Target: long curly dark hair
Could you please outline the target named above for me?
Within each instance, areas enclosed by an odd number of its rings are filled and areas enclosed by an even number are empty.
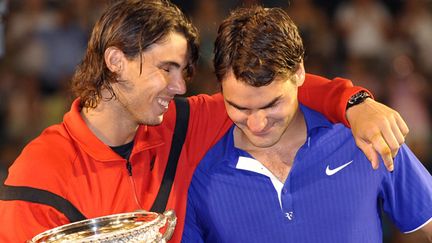
[[[198,32],[187,17],[181,11],[178,7],[168,1],[162,0],[121,0],[119,1],[113,1],[108,7],[95,25],[92,32],[84,58],[76,70],[72,80],[72,89],[75,95],[81,99],[81,106],[89,108],[95,108],[102,98],[101,93],[102,90],[108,90],[111,95],[110,99],[115,98],[115,94],[112,88],[111,83],[118,82],[115,74],[108,69],[104,60],[104,53],[107,48],[113,46],[121,50],[125,53],[126,57],[132,59],[137,57],[151,45],[160,41],[170,33],[174,31],[183,35],[187,39],[188,47],[188,65],[185,78],[190,78],[193,74],[195,65],[198,58]]]

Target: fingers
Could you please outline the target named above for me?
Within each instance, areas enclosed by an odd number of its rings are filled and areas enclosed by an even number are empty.
[[[396,138],[399,145],[397,149],[395,150],[392,149],[392,154],[393,158],[395,158],[400,147],[405,141],[405,137],[407,133],[406,132],[404,136],[404,133],[403,128],[402,128],[395,123],[393,124],[392,125],[392,130],[395,137]]]
[[[405,141],[405,137],[409,131],[408,126],[402,118],[399,113],[380,103],[367,98],[364,102],[349,109],[346,114],[351,126],[354,137],[359,148],[364,152],[371,162],[373,167],[376,169],[379,161],[377,155],[380,155],[386,167],[389,171],[393,171],[393,158],[395,158],[400,147]]]
[[[408,134],[409,130],[406,124],[401,117],[396,111],[393,116],[389,116],[380,126],[380,130],[385,143],[386,143],[391,152],[392,158],[395,158],[401,145],[405,142],[405,136]],[[372,137],[376,136],[380,136],[379,131],[375,131]],[[383,148],[383,145],[379,146]]]
[[[389,135],[389,132],[388,134],[386,129],[383,129],[382,132],[385,140],[389,146],[392,154],[393,158],[395,158],[400,147],[405,141],[405,136],[409,133],[409,129],[407,125],[398,113],[397,112],[394,116],[394,120],[390,122],[391,130]]]
[[[396,122],[394,122],[388,121],[390,122],[385,122],[385,125],[381,127],[381,133],[384,140],[388,148],[391,152],[392,158],[394,158],[399,150],[400,146],[404,141],[404,136],[403,136],[401,131],[400,130],[397,126]],[[372,136],[381,136],[378,131]]]
[[[409,132],[409,129],[407,125],[398,112],[395,116],[396,123],[404,138],[405,137],[406,137]]]
[[[397,123],[392,123],[391,125],[393,134],[399,145],[399,146],[403,144],[405,141],[405,137],[404,133],[400,127],[399,127]]]
[[[384,138],[381,134],[377,133],[377,134],[373,136],[371,140],[371,144],[366,142],[362,140],[357,140],[356,138],[356,143],[357,145],[363,152],[370,161],[373,168],[374,169],[378,169],[379,165],[378,152],[381,157],[388,171],[393,171],[394,167],[392,154],[390,149]]]
[[[378,133],[372,137],[371,142],[374,149],[376,151],[379,153],[388,171],[393,171],[394,166],[393,163],[393,159],[392,152],[389,146],[384,139],[384,137],[380,134]]]
[[[365,142],[361,140],[357,140],[356,138],[356,143],[357,145],[363,152],[371,163],[372,167],[376,170],[379,166],[379,162],[378,155],[371,144]]]

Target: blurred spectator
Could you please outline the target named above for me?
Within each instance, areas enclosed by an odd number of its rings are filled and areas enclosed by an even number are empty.
[[[395,109],[404,117],[406,122],[411,129],[409,134],[406,139],[406,142],[415,154],[420,158],[428,158],[430,151],[429,141],[431,137],[432,121],[424,98],[429,94],[429,85],[425,77],[416,70],[413,60],[409,55],[399,54],[392,60],[392,71],[389,77],[388,86],[386,87],[389,95],[388,104]],[[432,161],[422,161],[425,163],[432,163]]]
[[[374,94],[374,98],[379,101],[385,103],[387,97],[386,96],[387,91],[385,90],[385,86],[384,82],[385,76],[381,76],[379,71],[376,66],[374,62],[371,62],[367,59],[362,58],[350,57],[346,62],[346,66],[345,73],[341,76],[348,77],[354,81],[356,85],[362,86],[370,90]]]
[[[293,0],[288,8],[287,6],[287,11],[298,27],[302,37],[306,52],[306,58],[305,60],[307,71],[313,73],[318,73],[324,75],[329,75],[332,67],[321,65],[332,61],[335,65],[334,58],[336,43],[329,25],[329,20],[323,11],[315,5],[312,0]]]
[[[200,35],[200,59],[201,67],[207,69],[207,71],[211,71],[213,67],[212,61],[213,57],[213,41],[215,40],[218,26],[223,17],[220,14],[219,6],[216,1],[197,1],[197,5],[193,14],[192,19],[199,31]]]
[[[39,86],[43,92],[49,94],[64,86],[61,82],[71,75],[79,62],[84,52],[87,39],[87,29],[80,25],[76,15],[74,11],[76,6],[81,6],[72,1],[57,1],[53,2],[42,0],[28,0],[23,4],[19,5],[15,3],[14,6],[16,11],[11,12],[10,21],[10,28],[8,28],[8,41],[11,45],[12,56],[14,63],[14,67],[21,73],[35,76],[38,80]]]
[[[74,17],[72,21],[79,26],[80,29],[84,30],[85,33],[87,33],[86,40],[90,36],[90,32],[92,29],[92,27],[102,13],[103,9],[110,2],[106,0],[69,0],[69,6],[73,11],[73,15]]]
[[[215,79],[212,60],[213,60],[213,43],[216,37],[218,26],[224,16],[223,12],[220,8],[221,6],[215,1],[200,1],[198,0],[194,6],[191,18],[193,23],[195,24],[199,31],[200,35],[200,56],[197,65],[197,70],[192,82],[188,85],[187,95],[192,95],[202,93],[212,94],[218,91],[219,89],[218,85]]]
[[[9,91],[7,95],[6,110],[6,124],[7,138],[17,141],[28,141],[37,135],[37,128],[39,128],[40,112],[39,94],[37,86],[37,81],[35,77],[31,76],[19,76],[18,75],[11,77]]]
[[[57,13],[54,20],[55,24],[53,28],[35,33],[36,40],[41,44],[44,51],[46,53],[44,63],[41,70],[41,88],[44,93],[50,94],[65,86],[62,82],[66,80],[65,77],[70,77],[73,73],[76,65],[80,62],[85,50],[87,39],[86,30],[81,28],[73,11],[74,7],[74,2],[68,1],[63,1],[55,6]]]
[[[345,2],[338,7],[336,11],[336,23],[339,30],[345,43],[347,50],[349,56],[379,60],[387,53],[387,42],[390,29],[391,17],[390,13],[381,2],[374,0],[353,0]]]
[[[7,9],[7,3],[9,3],[5,0],[0,0],[0,58],[2,58],[4,56],[5,52],[5,25],[4,21]]]
[[[9,98],[8,95],[11,90],[12,90],[13,80],[13,72],[8,72],[6,67],[4,65],[0,66],[0,139],[0,147],[8,143],[7,132],[7,128],[8,124],[7,119],[7,114]]]
[[[11,7],[10,15],[8,19],[7,38],[7,48],[14,65],[14,68],[21,73],[27,73],[31,75],[39,75],[45,60],[46,60],[46,54],[44,49],[42,43],[35,38],[36,33],[52,30],[55,26],[55,18],[56,12],[50,9],[46,8],[46,1],[42,0],[29,0],[25,1],[19,0],[12,2]]]
[[[431,2],[426,0],[410,0],[405,2],[403,10],[399,18],[399,31],[407,37],[406,41],[411,41],[415,48],[415,56],[420,69],[421,67],[432,78],[432,15]]]
[[[42,31],[48,30],[53,28],[55,24],[55,16],[57,13],[52,9],[48,8],[47,1],[43,0],[15,0],[11,2],[11,10],[9,14],[8,21],[8,27],[7,37],[11,46],[9,47],[15,47],[23,45],[28,41],[28,37],[32,35],[32,33]]]

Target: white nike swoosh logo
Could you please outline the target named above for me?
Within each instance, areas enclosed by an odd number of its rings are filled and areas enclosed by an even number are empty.
[[[329,168],[329,165],[327,165],[326,170],[326,175],[331,176],[335,174],[353,162],[353,160],[351,160],[351,161],[336,168],[332,169]]]

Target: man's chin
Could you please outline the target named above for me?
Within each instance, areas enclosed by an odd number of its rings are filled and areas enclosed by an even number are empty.
[[[156,126],[161,124],[163,122],[163,118],[164,118],[163,114],[150,120],[142,121],[141,120],[140,125]]]
[[[250,143],[254,146],[258,148],[267,148],[271,147],[277,143],[278,141],[277,139],[273,139],[266,137],[252,136],[254,137],[248,136],[248,139]]]
[[[251,141],[251,142],[255,147],[259,148],[263,148],[263,149],[272,147],[272,146],[276,144],[276,142],[271,143],[269,142],[259,142]]]

